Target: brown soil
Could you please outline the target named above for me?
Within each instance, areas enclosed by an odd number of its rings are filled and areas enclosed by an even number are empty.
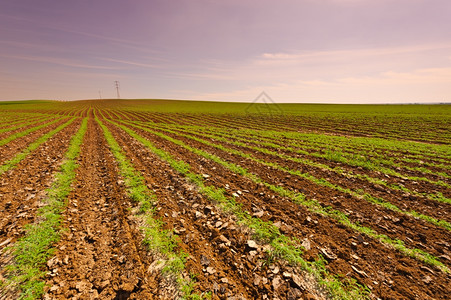
[[[340,130],[336,130],[337,123],[334,123],[330,129],[325,132],[313,127],[299,127],[294,128],[290,122],[284,122],[283,118],[274,120],[268,119],[267,120],[263,117],[240,119],[235,116],[220,117],[211,115],[191,115],[181,114],[176,118],[172,115],[167,114],[164,118],[160,118],[159,122],[167,123],[171,123],[171,121],[176,120],[175,123],[179,123],[189,125],[193,125],[216,126],[222,128],[232,128],[237,129],[246,128],[252,128],[258,130],[283,130],[290,131],[318,133],[330,135],[347,136],[366,136],[368,135],[356,134],[352,134],[352,131],[342,131],[338,134]],[[401,150],[397,151],[390,150],[390,154],[393,155],[403,156],[410,153]],[[422,154],[418,157],[432,162],[436,160],[436,156],[431,156]],[[147,114],[148,119],[152,119],[155,114]],[[376,151],[385,151],[386,149],[376,147]],[[304,119],[300,118],[294,122],[304,121]],[[389,134],[383,134],[382,138],[389,136]],[[318,121],[316,119],[316,125],[320,125]],[[324,149],[327,149],[327,145],[323,145]]]
[[[218,210],[213,203],[197,192],[193,186],[163,162],[156,157],[140,144],[116,128],[110,126],[121,145],[138,168],[143,171],[148,185],[153,189],[160,200],[157,210],[158,217],[164,220],[166,228],[175,230],[182,243],[181,247],[189,256],[187,271],[192,274],[197,274],[196,279],[199,283],[195,288],[202,293],[212,291],[214,298],[223,299],[233,296],[239,296],[251,299],[270,297],[276,295],[283,298],[298,296],[309,297],[316,293],[313,288],[307,288],[312,284],[307,282],[302,289],[291,279],[282,279],[283,272],[290,274],[291,278],[298,278],[302,272],[281,262],[276,262],[266,265],[267,256],[263,249],[269,245],[261,244],[254,248],[249,248],[248,241],[252,239],[248,230],[238,225],[235,218]]]
[[[410,247],[418,248],[427,251],[436,256],[446,255],[450,254],[444,246],[451,237],[448,230],[414,218],[379,207],[364,200],[326,187],[321,187],[309,181],[272,168],[268,174],[268,168],[249,160],[245,160],[238,156],[231,155],[225,152],[182,137],[169,134],[197,148],[201,148],[241,165],[261,176],[265,181],[284,186],[296,191],[300,191],[310,198],[315,198],[325,205],[347,213],[352,221],[360,223],[388,236],[401,239]],[[406,202],[413,205],[409,209],[417,208],[419,212],[446,220],[450,210],[450,205],[428,200],[419,202],[416,206],[410,198],[398,200],[395,193],[390,193],[389,201],[396,204],[403,208],[408,209]],[[368,192],[368,183],[364,184],[356,180],[344,180],[332,172],[319,174],[315,168],[307,168],[299,170],[315,175],[319,178],[326,178],[333,183],[337,183],[351,190],[362,188]],[[244,151],[266,161],[277,162],[295,171],[299,165],[278,159],[273,156],[266,156]],[[369,190],[371,195],[385,198],[387,194],[377,190]],[[444,258],[444,263],[451,263],[448,259]],[[434,209],[429,209],[431,203]],[[237,147],[231,147],[235,149],[242,150]]]
[[[40,117],[41,118],[26,118],[15,120],[17,119],[13,119],[14,123],[8,124],[8,121],[1,121],[0,124],[0,129],[3,130],[7,130],[4,132],[0,133],[0,140],[6,138],[10,135],[20,131],[24,129],[36,126],[45,122],[44,118]],[[32,121],[35,123],[16,129],[11,129],[24,124],[25,123],[31,122]]]
[[[236,146],[232,144],[210,139],[199,134],[192,134],[186,131],[181,132],[186,133],[217,144],[221,144],[228,148],[235,149],[264,160],[270,160],[288,168],[296,167],[292,170],[298,170],[302,172],[307,172],[318,178],[326,178],[333,183],[344,187],[348,184],[362,188],[369,191],[372,195],[382,198],[389,196],[390,199],[396,198],[397,205],[406,205],[407,201],[409,206],[414,211],[417,205],[416,202],[422,202],[418,206],[430,206],[433,214],[437,212],[440,215],[435,217],[445,219],[449,217],[441,214],[449,210],[440,208],[436,205],[446,205],[422,196],[412,195],[405,192],[392,189],[368,182],[368,181],[354,178],[350,179],[336,173],[319,168],[292,162],[292,161],[275,156],[262,153],[248,148],[249,147]],[[278,153],[299,159],[306,158],[315,162],[323,164],[333,168],[338,167],[354,174],[365,175],[386,181],[389,184],[398,184],[418,193],[435,194],[439,192],[446,197],[451,197],[451,191],[445,187],[423,181],[412,181],[397,177],[389,176],[377,171],[366,170],[360,167],[355,167],[339,163],[332,162],[325,159],[304,155],[296,154],[289,151],[277,150]],[[436,181],[440,180],[449,184],[449,180],[444,177],[409,171],[405,175],[410,176],[426,177],[431,180]],[[257,146],[261,148],[265,148],[264,146],[251,144],[251,146]],[[274,152],[274,148],[265,147]]]
[[[308,239],[312,246],[305,256],[313,258],[323,249],[327,249],[336,254],[337,258],[330,261],[327,268],[334,274],[351,275],[359,281],[366,284],[372,288],[373,293],[383,298],[430,298],[441,299],[448,289],[447,284],[448,277],[432,267],[402,255],[398,252],[390,249],[376,241],[352,231],[330,219],[310,213],[303,208],[286,199],[280,197],[263,187],[255,184],[244,178],[230,172],[219,165],[195,155],[183,149],[144,131],[134,129],[141,135],[145,136],[161,148],[186,161],[199,173],[205,173],[214,175],[209,183],[219,187],[228,188],[231,192],[239,190],[252,191],[239,198],[245,209],[251,211],[264,210],[263,220],[269,220],[275,222],[281,222],[284,233],[302,240]],[[286,184],[278,180],[287,177],[267,167],[260,167],[254,163],[237,158],[227,157],[230,161],[240,164],[258,174],[267,182]],[[302,186],[307,189],[311,189],[312,195],[326,199],[330,195],[314,185]],[[222,157],[226,157],[224,153],[184,139],[185,143],[208,150]],[[449,235],[445,235],[446,239],[440,238],[442,251],[447,251],[447,242]],[[392,212],[384,212],[389,219],[395,218]],[[426,280],[428,276],[434,276],[433,283]],[[368,216],[378,212],[373,207]],[[365,210],[361,211],[359,205],[359,213],[365,214]],[[444,263],[450,265],[445,256]],[[344,203],[350,200],[343,198]],[[352,205],[354,211],[357,205]]]
[[[2,164],[15,156],[15,155],[23,150],[31,143],[41,136],[63,124],[69,120],[67,118],[66,120],[62,120],[51,125],[40,129],[34,132],[22,137],[16,139],[0,147],[0,164]],[[41,124],[50,122],[46,121],[38,124],[34,124],[22,129],[21,129],[14,132],[19,132],[38,125]]]
[[[326,159],[318,158],[313,156],[298,154],[278,149],[277,151],[289,155],[301,158],[307,158],[311,160],[331,166],[332,168],[336,166],[347,168],[351,170],[361,170],[362,168],[354,167],[333,162]],[[431,180],[436,181],[441,180],[450,183],[449,179],[443,177],[439,175],[424,173],[418,171],[414,171],[406,169],[393,168],[389,166],[386,167],[391,168],[398,172],[406,176],[417,177],[425,177]],[[184,124],[184,119],[186,116],[183,118],[175,119],[166,118],[165,123],[169,123]],[[449,170],[445,169],[430,167],[428,166],[427,168],[434,172],[444,172],[449,174]],[[414,186],[415,189],[422,188],[430,192],[430,183],[425,187],[423,184],[425,182],[421,182],[422,184]],[[404,161],[403,165],[414,167],[424,167],[423,165],[414,163],[405,163]],[[270,147],[266,147],[262,145],[251,142],[248,144],[255,146],[268,149],[274,151],[274,149]],[[372,173],[368,174],[374,177],[378,177],[382,174],[373,174],[377,173],[370,170],[365,170],[361,172]],[[201,123],[208,127],[209,122],[216,122],[208,117]],[[391,153],[389,154],[385,153],[383,154],[389,158],[397,158]],[[227,123],[224,123],[219,127],[226,128]],[[189,125],[200,125],[198,120],[198,123],[193,123]],[[278,141],[273,141],[274,143],[284,145]],[[405,183],[410,184],[410,180]],[[137,119],[142,120],[142,117]],[[256,128],[260,130],[263,128]],[[356,171],[356,173],[361,173],[357,171]],[[382,179],[386,179],[384,176]]]
[[[137,213],[138,205],[127,196],[124,178],[120,175],[118,165],[92,112],[87,113],[92,107],[107,118],[197,125],[201,121],[228,127],[261,129],[314,130],[314,119],[306,119],[303,125],[299,119],[255,118],[240,116],[227,123],[231,116],[131,112],[121,107],[111,108],[99,100],[68,105],[68,109],[57,112],[38,111],[70,116],[89,116],[88,129],[81,148],[76,175],[62,218],[62,237],[55,247],[56,253],[46,264],[46,293],[43,299],[176,299],[182,297],[176,279],[162,272],[162,256],[150,250],[143,242],[142,222]],[[214,299],[323,299],[327,297],[311,277],[297,267],[266,253],[270,246],[267,242],[256,240],[251,231],[238,222],[237,217],[221,210],[218,204],[205,197],[191,182],[121,129],[103,120],[126,155],[143,176],[147,187],[156,194],[155,218],[161,220],[164,228],[176,236],[175,250],[187,253],[186,268],[181,276],[186,279],[194,277],[194,292]],[[235,198],[242,208],[255,217],[274,224],[287,237],[298,240],[305,249],[303,259],[313,262],[320,255],[325,258],[327,271],[344,282],[352,278],[370,288],[372,299],[449,299],[451,275],[404,254],[383,243],[344,226],[333,219],[310,211],[264,186],[232,172],[222,166],[152,134],[129,126],[135,131],[175,157],[190,164],[192,172],[203,175],[205,185],[224,189],[227,196]],[[316,199],[324,207],[328,206],[347,214],[351,221],[371,228],[394,239],[401,239],[408,248],[418,248],[438,257],[442,263],[451,268],[450,232],[420,220],[373,205],[364,200],[314,184],[299,177],[173,134],[168,134],[190,146],[213,153],[225,160],[242,166],[266,182],[305,194],[307,199]],[[5,276],[4,267],[14,262],[10,252],[3,251],[24,234],[23,226],[36,221],[36,211],[41,206],[66,151],[70,140],[82,122],[80,118],[42,145],[14,168],[0,177],[0,280]],[[451,222],[449,205],[390,190],[359,180],[354,180],[316,168],[301,165],[275,156],[258,153],[247,148],[221,143],[266,161],[311,174],[352,190],[360,189],[399,206]],[[0,149],[0,164],[12,157],[41,135],[63,123],[59,123],[11,142]],[[372,133],[372,125],[353,129],[360,120],[353,124],[342,124],[334,129],[334,119],[321,125],[318,131],[357,136],[378,135],[381,131]],[[400,183],[419,192],[438,190],[451,196],[449,189],[417,184],[349,166],[339,165],[349,171],[384,179],[389,183]],[[391,123],[385,129],[393,131],[393,136],[408,137],[399,133]],[[419,134],[412,138],[430,142],[434,140],[429,136]],[[17,294],[4,292],[0,299],[17,298]],[[306,156],[316,161],[334,166],[331,162]],[[286,155],[297,155],[283,150]]]
[[[80,124],[77,120],[70,125],[45,142],[23,160],[14,168],[3,174],[0,178],[1,183],[0,190],[0,244],[8,239],[9,243],[2,245],[2,249],[8,244],[14,241],[23,234],[23,225],[32,222],[35,217],[36,209],[43,205],[42,201],[46,194],[45,190],[50,187],[53,180],[54,173],[58,170],[71,137],[76,131]]]
[[[86,299],[90,298],[115,299],[145,299],[151,297],[154,278],[148,274],[147,270],[152,262],[152,256],[142,249],[140,234],[134,221],[130,218],[127,209],[131,205],[126,195],[122,181],[118,174],[114,159],[109,150],[101,130],[91,117],[88,124],[88,130],[81,150],[73,192],[69,195],[67,209],[63,215],[64,221],[64,227],[69,229],[63,235],[60,241],[56,246],[57,250],[55,258],[48,263],[49,273],[46,283],[50,286],[45,299]]]
[[[13,262],[11,251],[8,247],[13,245],[16,240],[24,235],[24,226],[35,221],[37,209],[43,205],[43,201],[46,195],[46,191],[52,184],[54,175],[61,163],[71,137],[76,131],[80,124],[77,120],[70,125],[45,142],[23,160],[14,168],[0,176],[0,278],[2,281],[5,276],[5,267]],[[0,299],[17,299],[16,291],[7,291],[1,290]]]

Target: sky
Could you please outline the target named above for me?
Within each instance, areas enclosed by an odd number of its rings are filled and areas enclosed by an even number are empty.
[[[188,0],[0,0],[0,100],[40,99],[63,100],[117,98],[114,81],[119,81],[121,98],[154,98],[252,102],[264,91],[274,102],[325,103],[380,103],[451,102],[451,0]]]

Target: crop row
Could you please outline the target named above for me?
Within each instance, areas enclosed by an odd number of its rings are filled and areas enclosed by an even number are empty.
[[[283,197],[288,197],[302,206],[308,207],[312,212],[319,213],[329,217],[335,220],[351,229],[364,234],[379,241],[388,246],[388,248],[394,247],[406,255],[415,257],[420,260],[429,262],[433,265],[441,265],[442,270],[446,272],[448,268],[431,255],[421,250],[407,247],[399,240],[389,238],[386,236],[366,227],[358,225],[358,223],[354,223],[347,218],[346,215],[339,211],[324,207],[313,199],[306,199],[302,194],[272,184],[255,176],[255,174],[251,173],[239,166],[223,160],[216,156],[190,146],[185,141],[179,141],[173,138],[159,134],[158,130],[154,130],[127,122],[123,122],[128,126],[149,132],[150,130],[154,136],[158,136],[163,138],[170,142],[175,144],[182,148],[188,149],[197,155],[207,158],[225,166],[234,172],[264,185],[280,194]],[[168,149],[173,149],[170,145]]]
[[[20,118],[18,114],[13,114],[9,119],[3,120],[0,124],[1,130],[0,128],[0,133],[6,132],[8,131],[12,131],[18,128],[25,126],[30,123],[37,122],[37,121],[45,119],[49,117],[48,115],[35,114],[31,115],[22,115],[21,113]]]
[[[360,158],[353,164],[369,169],[377,168],[387,166],[395,168],[404,168],[414,171],[423,171],[420,167],[414,168],[408,168],[408,164],[419,164],[422,168],[427,167],[443,167],[449,169],[449,165],[440,165],[424,162],[416,161],[411,158],[406,158],[407,151],[418,159],[419,154],[424,155],[429,152],[432,157],[436,160],[440,155],[439,150],[443,149],[442,154],[443,159],[449,155],[449,149],[446,147],[427,145],[418,145],[418,143],[414,143],[394,141],[372,138],[348,138],[315,134],[311,133],[305,134],[290,132],[254,130],[241,129],[241,130],[232,130],[235,136],[251,136],[254,140],[263,141],[270,141],[274,142],[275,138],[281,138],[291,146],[308,151],[316,151],[319,155],[323,155],[330,159],[339,162],[343,162],[342,158],[349,159]],[[396,150],[403,151],[398,155],[393,155]],[[222,131],[215,128],[215,131],[224,132],[225,128]],[[398,160],[407,164],[399,164]]]
[[[254,237],[262,243],[269,243],[273,249],[267,254],[270,256],[276,256],[287,261],[292,264],[300,266],[301,268],[314,275],[320,286],[324,286],[333,298],[342,299],[361,299],[366,295],[357,284],[354,288],[352,284],[343,287],[341,283],[332,277],[323,267],[324,262],[320,259],[313,262],[308,262],[302,258],[302,252],[298,249],[300,245],[295,240],[291,240],[280,232],[278,228],[274,225],[252,216],[249,212],[243,211],[236,201],[234,197],[226,196],[225,191],[205,184],[203,175],[192,171],[190,166],[185,162],[176,158],[162,149],[157,147],[150,141],[144,138],[132,130],[124,126],[109,120],[110,123],[120,128],[153,152],[161,159],[169,163],[173,168],[192,182],[202,194],[204,194],[211,200],[213,204],[218,205],[223,212],[234,214],[242,225],[248,226],[254,233]]]
[[[0,167],[0,175],[15,167],[17,164],[30,154],[42,144],[57,133],[63,129],[71,124],[76,118],[73,118],[68,121],[47,133],[41,136],[30,144],[21,152],[17,154],[11,159],[3,163]]]
[[[260,139],[253,139],[251,133],[244,133],[237,135],[231,132],[228,133],[217,131],[213,129],[202,129],[200,126],[195,128],[191,127],[174,126],[157,123],[154,126],[188,132],[195,134],[200,134],[214,140],[218,140],[237,145],[244,146],[248,148],[278,155],[283,152],[287,154],[281,154],[289,157],[293,160],[302,164],[308,165],[335,172],[339,174],[346,174],[347,177],[361,178],[365,178],[374,183],[381,184],[387,186],[387,183],[383,179],[386,179],[386,175],[395,176],[404,180],[421,181],[425,181],[429,183],[447,187],[447,183],[440,180],[436,181],[422,177],[414,177],[397,172],[393,170],[382,167],[380,165],[370,161],[362,161],[360,158],[356,159],[347,159],[339,152],[333,159],[329,153],[323,154],[317,152],[302,150],[289,144],[291,143],[286,141],[285,146],[268,138],[263,141]],[[353,173],[352,169],[347,168],[345,169],[336,162],[346,166],[355,167],[364,167],[368,170],[383,173],[383,178],[372,178],[365,174]],[[390,187],[394,189],[404,191],[409,193],[418,194],[414,191],[408,189],[403,185],[394,183]],[[430,196],[431,198],[441,200],[436,194]],[[331,162],[334,163],[333,167],[328,166]],[[446,173],[442,175],[446,178],[449,177]],[[449,199],[443,198],[444,203]],[[430,174],[432,172],[425,172]]]
[[[230,130],[244,134],[252,134],[251,136],[258,138],[272,138],[273,140],[278,137],[291,142],[295,142],[302,147],[313,147],[313,149],[322,148],[324,152],[328,150],[336,150],[350,152],[350,154],[359,154],[363,152],[367,154],[379,153],[384,156],[388,154],[391,156],[395,155],[396,159],[403,161],[409,154],[416,158],[425,158],[424,155],[429,155],[431,159],[435,159],[441,155],[444,159],[450,155],[450,151],[448,147],[444,146],[406,142],[400,141],[389,137],[379,138],[371,138],[347,137],[334,135],[316,134],[311,132],[307,133],[299,132],[278,127],[269,131],[259,126],[261,121],[257,120],[250,120],[246,123],[236,126],[236,120],[234,119],[220,121],[220,120],[207,116],[201,120],[197,118],[191,121],[191,125],[202,125],[202,127],[211,127],[216,121],[216,126],[212,126],[217,130]],[[163,123],[174,124],[178,124],[177,120],[184,120],[184,118],[172,119],[166,116],[162,121]],[[248,129],[253,124],[256,129]],[[233,130],[233,126],[239,129],[240,130]],[[274,127],[278,126],[277,122]]]
[[[338,218],[341,222],[359,230],[360,232],[368,234],[379,239],[391,245],[399,245],[403,252],[409,255],[428,262],[434,265],[441,265],[446,271],[447,269],[438,259],[427,253],[418,249],[410,249],[405,247],[403,242],[397,239],[393,240],[382,234],[379,234],[372,229],[358,225],[350,221],[346,215],[339,211],[331,210],[333,211],[328,211],[321,206],[318,202],[312,199],[306,200],[305,204],[312,205],[312,209],[321,209],[323,213],[327,213],[329,216],[334,217],[338,216]],[[164,138],[183,147],[188,147],[192,151],[197,154],[205,156],[210,156],[207,152],[186,145],[181,141],[162,134],[157,131],[137,125],[131,125],[144,130],[150,131],[151,133]],[[256,159],[254,159],[248,155],[243,155],[242,153],[228,149],[221,149],[223,150],[233,152],[245,158],[249,158],[258,163],[273,167],[277,167],[275,164]],[[291,191],[283,190],[282,193],[292,195],[293,200],[297,201],[301,198],[306,198],[302,194]],[[424,219],[429,220],[437,225],[439,224],[444,226],[449,229],[449,224],[441,220],[437,220],[421,215]],[[249,177],[255,176],[244,169],[241,169],[240,173],[245,174]],[[387,203],[383,202],[384,206],[389,207],[393,210],[399,212],[397,208],[390,207]],[[216,159],[226,166],[229,163],[218,158]],[[212,143],[209,143],[210,146],[217,147],[222,147]],[[420,214],[413,212],[409,212],[416,217]],[[290,172],[294,175],[302,175],[298,172]],[[315,183],[320,183],[321,181],[315,180]],[[353,191],[347,190],[348,194]],[[283,169],[283,171],[290,171],[286,169]],[[258,181],[262,179],[253,179]],[[372,201],[377,202],[377,199]],[[376,204],[381,205],[381,202]],[[237,168],[241,168],[239,165]]]
[[[343,168],[347,165],[354,166],[355,163],[347,161],[346,165],[334,164],[331,167],[327,155],[323,155],[318,153],[302,150],[289,146],[284,146],[277,142],[268,138],[264,141],[252,139],[253,133],[243,133],[238,136],[234,131],[230,130],[229,134],[212,129],[197,127],[176,126],[159,123],[152,123],[154,127],[178,131],[206,137],[211,141],[220,141],[229,144],[236,145],[275,156],[282,157],[300,164],[301,165],[314,167],[319,169],[333,172],[351,179],[359,179],[374,184],[380,185],[387,189],[412,194],[416,196],[424,196],[431,200],[449,203],[449,199],[445,197],[439,192],[431,194],[417,192],[418,185],[410,189],[405,185],[411,183],[405,181],[409,179],[413,181],[419,179],[416,177],[405,177],[406,175],[397,173],[389,169],[387,172],[380,171],[376,171],[369,175],[357,169]],[[388,173],[392,176],[398,176],[402,182],[387,182]],[[439,181],[439,188],[443,183]],[[438,182],[431,181],[431,184]],[[289,145],[289,141],[285,143]],[[253,141],[250,144],[249,140]]]
[[[184,293],[183,297],[195,297],[192,293],[191,283],[184,278],[185,266],[187,254],[182,251],[175,249],[176,241],[171,233],[163,229],[161,221],[155,218],[154,213],[154,208],[158,201],[154,193],[145,185],[145,181],[141,173],[137,171],[122,149],[119,145],[110,131],[97,116],[96,112],[94,112],[96,121],[102,129],[109,146],[118,163],[119,168],[121,175],[125,180],[125,184],[127,188],[128,197],[133,200],[139,203],[139,212],[136,216],[144,226],[142,229],[144,237],[143,243],[147,245],[149,250],[152,251],[163,265],[162,272],[167,273],[166,276],[174,276],[179,284],[179,289]]]
[[[344,185],[339,183],[338,185],[331,182],[331,180],[316,177],[308,173],[303,173],[295,170],[291,170],[286,167],[277,164],[271,163],[257,159],[249,151],[243,152],[239,150],[232,150],[229,145],[236,145],[243,148],[243,143],[232,142],[226,139],[222,139],[215,137],[212,142],[207,140],[201,135],[203,139],[197,138],[195,136],[185,133],[176,132],[172,130],[166,129],[165,131],[179,134],[180,135],[220,149],[222,149],[242,157],[249,158],[257,162],[289,172],[290,174],[299,176],[308,180],[318,185],[332,188],[333,189],[347,194],[354,197],[362,197],[367,200],[397,212],[403,212],[409,215],[423,219],[436,225],[441,226],[449,230],[451,227],[446,221],[440,221],[435,219],[418,213],[412,210],[408,211],[404,211],[400,209],[395,205],[380,198],[371,195],[363,191],[352,191]],[[257,147],[245,147],[263,154],[288,161],[294,162],[301,165],[306,165],[305,160],[291,157],[278,152],[271,151]],[[326,166],[313,163],[309,165],[330,171],[333,171]],[[225,144],[226,148],[217,144],[220,140],[222,142],[224,141],[229,144]],[[450,203],[446,197],[442,199],[438,199],[446,203]],[[363,177],[368,180],[374,182],[377,181],[369,177]],[[339,170],[335,170],[337,174],[342,174],[345,172]],[[410,192],[409,190],[403,188],[403,192],[407,191]],[[358,177],[350,175],[348,177],[354,178]],[[434,197],[432,201],[437,200]]]
[[[52,120],[43,124],[40,124],[27,129],[25,129],[10,135],[4,139],[0,140],[0,146],[2,146],[18,138],[26,136],[45,127],[49,126],[56,123],[61,120],[62,120],[62,118],[58,118],[53,120]]]
[[[39,211],[23,237],[13,244],[15,263],[9,267],[10,283],[23,291],[23,297],[33,299],[42,295],[45,265],[61,232],[61,213],[65,208],[64,200],[75,185],[76,163],[86,130],[97,131],[85,143],[107,146],[110,168],[117,161],[116,174],[124,180],[123,194],[135,202],[132,208],[120,201],[114,200],[126,213],[120,217],[141,225],[141,240],[155,261],[152,265],[159,274],[151,280],[169,280],[178,287],[175,294],[191,299],[211,296],[219,291],[215,280],[226,283],[250,296],[276,289],[275,284],[263,287],[244,272],[243,265],[259,275],[269,265],[290,266],[289,273],[269,278],[282,278],[288,287],[296,283],[294,274],[303,274],[318,295],[338,299],[361,299],[370,297],[442,297],[449,288],[444,283],[449,276],[450,262],[447,249],[451,226],[449,222],[450,188],[450,149],[445,145],[418,143],[411,140],[447,143],[450,135],[441,129],[447,124],[440,119],[426,126],[430,132],[407,134],[421,120],[413,118],[408,125],[397,127],[397,123],[412,116],[402,116],[378,129],[376,124],[384,118],[377,116],[366,126],[360,117],[329,115],[330,120],[322,116],[309,115],[304,119],[298,116],[207,115],[183,113],[151,113],[124,106],[110,107],[101,101],[62,106],[43,106],[31,112],[18,111],[3,115],[0,125],[0,145],[25,145],[18,154],[11,148],[12,155],[0,167],[0,176],[11,170],[47,140],[82,116],[86,116],[78,132],[72,139],[63,164],[51,188],[46,191],[48,200]],[[258,245],[237,242],[226,233],[227,238],[219,232],[225,219],[237,224],[243,232],[248,232]],[[212,258],[208,273],[200,253],[207,253]],[[214,275],[211,266],[223,266],[223,275]],[[314,129],[314,119],[327,121]],[[200,241],[189,244],[190,232]],[[187,191],[201,196],[184,197]],[[336,136],[336,133],[356,135],[352,137]],[[13,122],[15,113],[24,117]],[[84,155],[83,161],[89,161],[90,156]],[[207,208],[199,201],[208,201]],[[226,242],[218,245],[218,238]],[[332,126],[341,119],[339,126]]]
[[[354,114],[322,114],[316,113],[296,115],[288,114],[282,115],[272,115],[266,116],[258,115],[255,119],[255,115],[235,114],[233,123],[245,128],[253,127],[256,129],[267,129],[272,127],[274,129],[286,129],[290,131],[307,131],[337,133],[348,135],[351,134],[357,136],[371,136],[385,138],[389,137],[399,139],[441,142],[445,143],[449,143],[450,136],[446,129],[449,125],[447,119],[439,116],[429,117],[408,116],[398,115],[392,121],[384,115],[374,116],[373,119],[367,115],[360,117]],[[208,120],[212,124],[231,121],[229,115],[220,115]],[[204,117],[211,118],[211,115],[198,115],[193,118],[201,121]]]
[[[214,204],[219,205],[221,210],[227,213],[233,213],[243,225],[247,225],[255,232],[254,235],[260,242],[270,242],[275,254],[268,254],[272,256],[276,255],[289,261],[293,264],[300,265],[311,273],[314,273],[318,281],[327,288],[334,298],[338,297],[341,299],[355,298],[360,299],[365,296],[357,285],[355,288],[348,284],[346,293],[340,283],[326,272],[322,267],[323,261],[319,259],[312,264],[302,259],[298,247],[295,242],[290,240],[279,232],[279,229],[273,225],[262,221],[257,218],[253,217],[247,212],[241,210],[240,206],[236,203],[234,198],[225,195],[223,190],[205,185],[204,180],[201,174],[192,173],[188,164],[175,158],[171,155],[160,148],[156,148],[150,141],[145,139],[131,130],[119,124],[109,121],[113,124],[121,128],[131,136],[155,153],[163,160],[169,162],[171,166],[195,184],[201,193],[206,195]]]
[[[87,129],[87,118],[85,118],[82,123],[78,131],[71,139],[64,161],[61,166],[50,189],[47,191],[47,195],[44,206],[39,209],[37,215],[38,222],[28,225],[25,229],[25,235],[16,242],[13,247],[14,263],[8,266],[7,269],[12,276],[9,279],[9,283],[13,289],[21,290],[20,299],[38,299],[43,295],[45,284],[43,280],[46,272],[42,269],[54,252],[53,244],[59,239],[61,227],[61,213],[65,207],[65,200],[71,189],[71,185],[75,177],[76,161],[80,151],[80,147]]]
[[[444,165],[438,167],[450,168],[449,162],[448,158],[450,154],[449,148],[443,146],[405,142],[394,139],[387,139],[390,137],[378,138],[362,138],[356,137],[350,138],[333,135],[329,135],[310,133],[302,133],[280,127],[280,124],[274,123],[270,128],[273,130],[268,130],[267,123],[262,124],[260,118],[250,119],[245,122],[240,122],[233,118],[223,119],[206,115],[201,118],[188,115],[183,115],[177,114],[176,117],[162,114],[149,114],[137,117],[138,113],[134,113],[134,117],[129,118],[150,121],[159,123],[179,125],[183,123],[192,126],[202,127],[206,130],[213,127],[215,131],[230,131],[236,134],[246,135],[255,139],[267,139],[278,140],[277,137],[294,144],[292,145],[308,151],[313,150],[328,154],[333,158],[338,152],[352,156],[363,156],[365,164],[370,165],[369,159],[373,157],[377,159],[383,158],[383,161],[378,161],[397,167],[395,160],[407,163],[416,163],[419,168],[431,166],[436,168],[438,162]],[[428,160],[431,160],[431,165],[428,165]],[[119,115],[115,118],[121,118]]]

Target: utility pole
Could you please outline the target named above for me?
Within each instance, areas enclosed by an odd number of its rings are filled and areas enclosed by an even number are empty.
[[[120,99],[119,86],[119,81],[115,80],[117,81],[114,81],[117,94],[117,98]]]

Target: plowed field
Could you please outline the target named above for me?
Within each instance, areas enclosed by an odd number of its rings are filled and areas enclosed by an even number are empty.
[[[195,102],[93,100],[69,102],[40,102],[0,105],[0,299],[448,299],[451,294],[451,111],[448,105],[423,107],[293,106],[281,106],[283,113],[254,113],[245,105],[219,104],[215,111],[207,111],[216,104]]]

